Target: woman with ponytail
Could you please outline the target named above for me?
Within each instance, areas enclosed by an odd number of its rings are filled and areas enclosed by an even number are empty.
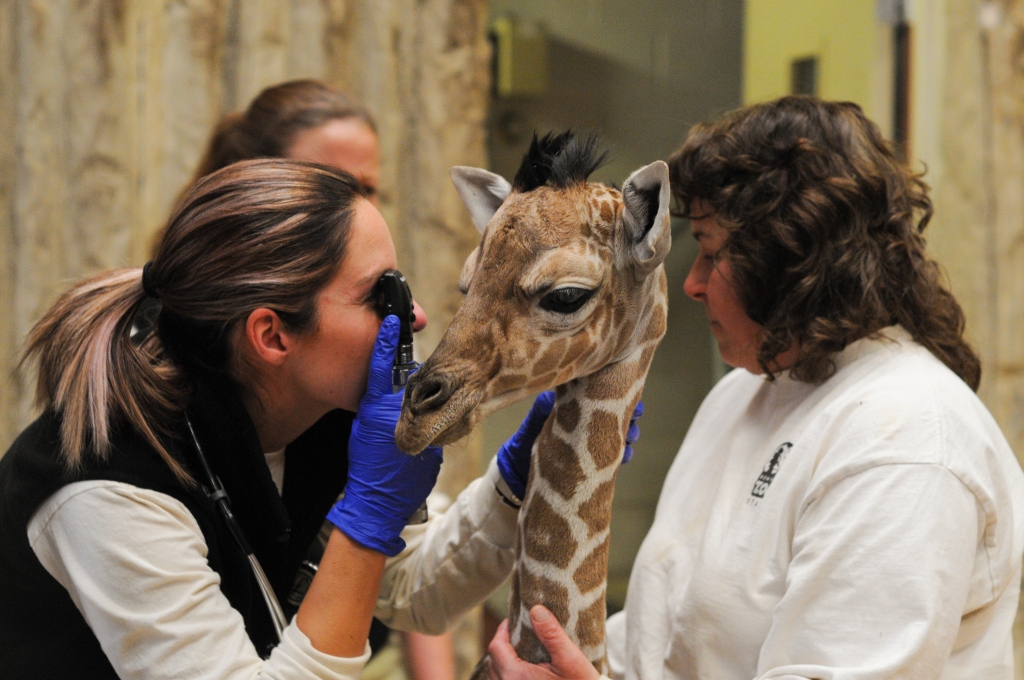
[[[511,567],[516,510],[495,491],[524,484],[532,442],[526,437],[504,447],[483,477],[467,487],[447,513],[407,527],[433,486],[441,463],[439,448],[409,456],[397,450],[393,437],[403,394],[392,392],[391,371],[398,339],[397,317],[379,318],[377,281],[397,264],[388,229],[357,178],[328,166],[267,159],[239,162],[204,177],[188,190],[168,222],[153,260],[143,268],[102,273],[72,286],[33,327],[23,362],[37,367],[40,417],[23,432],[0,461],[0,678],[356,678],[369,655],[367,635],[374,614],[394,627],[438,634],[502,582]],[[317,567],[306,558],[327,516],[326,549]],[[144,307],[155,314],[149,322],[137,317]],[[427,319],[416,307],[417,331]]]

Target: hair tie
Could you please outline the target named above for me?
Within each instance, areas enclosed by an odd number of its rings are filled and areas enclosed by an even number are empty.
[[[142,286],[146,296],[154,299],[159,300],[159,296],[157,293],[153,284],[150,270],[153,263],[154,262],[150,261],[143,266],[142,273]]]

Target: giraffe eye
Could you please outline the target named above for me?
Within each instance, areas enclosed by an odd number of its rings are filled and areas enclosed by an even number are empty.
[[[585,288],[573,287],[564,287],[553,290],[542,298],[540,302],[540,307],[546,310],[562,314],[570,314],[579,310],[592,296],[593,291]]]

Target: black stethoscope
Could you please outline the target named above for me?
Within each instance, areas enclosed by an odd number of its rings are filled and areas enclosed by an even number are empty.
[[[220,481],[213,473],[203,452],[190,420],[186,414],[185,420],[192,438],[199,461],[206,479],[203,489],[209,499],[219,508],[236,543],[248,560],[271,618],[279,642],[281,641],[287,622],[284,612],[267,577],[247,540],[241,527],[231,511],[229,498]]]

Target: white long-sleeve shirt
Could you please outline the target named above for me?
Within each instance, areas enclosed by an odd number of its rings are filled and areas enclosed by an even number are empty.
[[[185,678],[226,680],[323,678],[329,680],[356,679],[369,657],[369,646],[359,658],[338,658],[316,651],[293,621],[268,660],[261,660],[246,633],[242,618],[220,590],[220,577],[206,562],[207,547],[198,524],[183,504],[167,495],[114,481],[82,481],[62,487],[35,512],[28,526],[29,543],[45,569],[68,590],[121,679]],[[395,628],[440,632],[502,582],[511,569],[517,512],[501,503],[494,489],[498,473],[493,461],[486,474],[463,491],[448,511],[402,533],[408,547],[387,564],[376,615]]]
[[[838,356],[836,374],[819,387],[781,376],[774,383],[739,369],[726,376],[704,401],[666,479],[653,525],[635,560],[625,610],[608,621],[609,657],[615,677],[660,678],[878,680],[885,678],[1012,679],[1013,671],[1011,626],[1017,607],[1024,547],[1024,475],[993,418],[965,384],[898,326],[885,330],[888,339],[857,341]]]

